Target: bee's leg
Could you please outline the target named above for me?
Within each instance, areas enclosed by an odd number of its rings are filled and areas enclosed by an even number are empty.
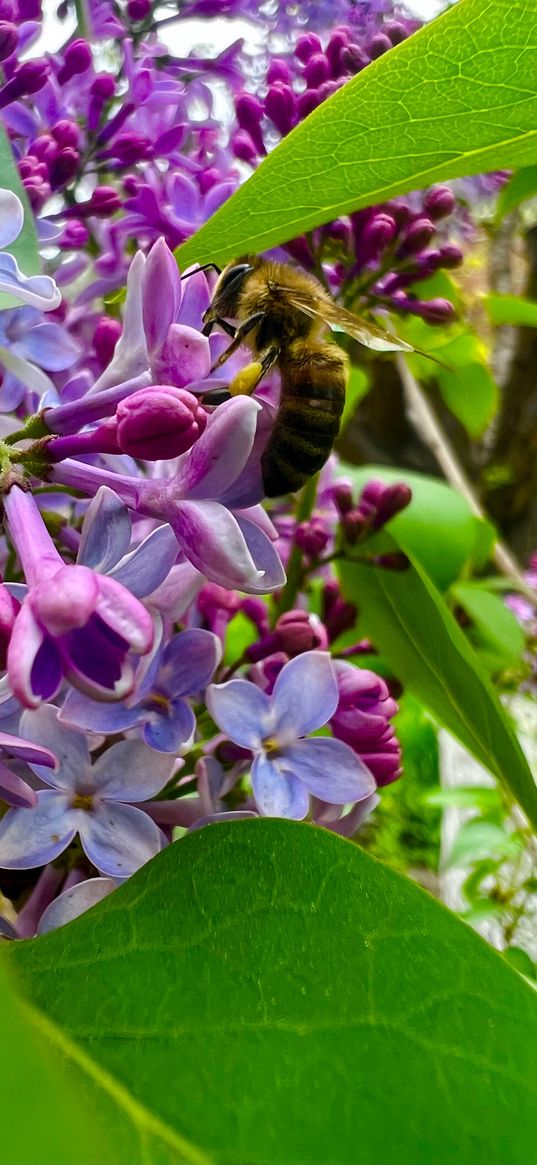
[[[231,396],[246,394],[252,394],[262,378],[267,373],[277,360],[279,355],[279,349],[276,347],[269,347],[262,355],[260,360],[252,362],[247,365],[236,374],[231,381],[229,387],[229,392]]]
[[[220,325],[223,331],[232,338],[234,338],[237,330],[234,326],[223,319],[218,317],[205,324],[202,330],[202,335],[209,337],[213,330],[213,329],[216,324]]]
[[[219,367],[235,352],[249,332],[259,325],[265,317],[265,312],[259,312],[252,315],[246,320],[236,329],[232,342],[216,361],[211,370],[214,371]]]

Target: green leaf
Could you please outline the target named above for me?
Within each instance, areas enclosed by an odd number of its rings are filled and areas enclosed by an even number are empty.
[[[465,823],[457,833],[452,849],[445,864],[445,868],[452,868],[456,866],[465,866],[484,858],[498,859],[503,858],[514,858],[520,851],[522,844],[520,838],[514,834],[508,834],[502,826],[497,823],[477,818]]]
[[[437,378],[442,397],[453,414],[460,422],[473,439],[477,439],[487,428],[497,412],[499,397],[498,387],[485,362],[472,361],[464,364],[455,370],[439,369]]]
[[[464,566],[473,559],[476,546],[476,520],[466,500],[442,480],[419,473],[373,465],[357,467],[342,463],[344,475],[351,477],[359,490],[371,479],[378,479],[389,484],[403,482],[412,488],[411,504],[390,522],[389,529],[404,548],[414,555],[441,590],[446,589],[460,574]]]
[[[517,207],[524,201],[537,195],[537,165],[533,165],[524,168],[515,173],[499,193],[496,204],[496,213],[495,217],[497,224],[508,213]]]
[[[514,295],[491,293],[483,297],[483,302],[491,323],[496,326],[507,325],[537,327],[537,303]]]
[[[345,595],[357,604],[361,617],[359,631],[370,636],[402,682],[442,724],[446,726],[481,762],[505,784],[533,822],[537,825],[537,788],[520,746],[494,689],[465,636],[439,593],[415,560],[406,571],[397,572],[356,563],[340,562],[339,570]],[[408,548],[403,538],[396,542],[408,555]]]
[[[537,8],[521,0],[508,5],[504,0],[462,0],[353,78],[294,129],[262,163],[247,182],[177,252],[181,266],[204,261],[224,262],[251,250],[259,252],[349,212],[433,183],[490,170],[535,164],[537,156]]]
[[[520,662],[525,648],[525,638],[521,627],[514,614],[499,597],[478,583],[455,583],[450,592],[456,602],[460,605],[471,619],[482,645],[491,649],[504,665]]]
[[[502,803],[498,790],[493,786],[472,785],[468,786],[458,786],[451,788],[440,788],[428,791],[424,795],[424,800],[428,804],[445,808],[453,807],[478,809],[484,813],[501,811]]]
[[[505,959],[520,973],[533,980],[537,980],[537,967],[526,951],[521,948],[516,946],[511,946],[503,952]]]
[[[415,885],[371,859],[350,842],[302,823],[262,819],[212,826],[189,835],[165,851],[91,912],[53,934],[9,949],[27,992],[107,1073],[181,1135],[201,1145],[217,1165],[429,1165],[474,1165],[477,1160],[523,1165],[532,1158],[537,1066],[537,1000],[531,988],[492,949]],[[130,1159],[160,1165],[160,1159],[149,1152]]]
[[[28,276],[41,273],[41,263],[33,214],[30,207],[15,164],[10,144],[3,128],[0,124],[0,171],[2,188],[12,190],[22,202],[24,210],[24,223],[22,231],[18,237],[7,249],[16,259],[23,273]],[[5,293],[0,293],[0,310],[20,303],[15,298]]]
[[[353,416],[357,406],[367,393],[371,385],[370,378],[365,370],[359,366],[352,365],[350,369],[345,395],[345,403],[341,421],[341,431],[343,434],[344,429]]]

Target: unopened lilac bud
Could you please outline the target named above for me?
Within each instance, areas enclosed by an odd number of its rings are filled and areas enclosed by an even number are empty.
[[[7,651],[16,617],[20,609],[20,603],[12,596],[4,585],[0,583],[0,667],[5,671],[6,665]]]
[[[237,96],[235,104],[237,119],[240,128],[248,133],[257,149],[258,153],[263,154],[265,151],[264,141],[260,125],[263,115],[263,106],[260,100],[252,94],[243,92]]]
[[[101,99],[103,101],[109,100],[113,95],[115,91],[115,80],[113,76],[107,73],[104,73],[96,75],[92,82],[90,89],[90,94]]]
[[[79,217],[86,217],[93,216],[106,218],[115,213],[121,206],[121,200],[117,192],[113,187],[104,186],[100,186],[95,188],[89,201],[77,204],[71,211]]]
[[[321,99],[317,90],[310,89],[299,95],[297,102],[297,109],[298,119],[302,121],[321,103]]]
[[[54,161],[58,154],[59,150],[58,144],[50,134],[43,134],[35,138],[29,149],[29,153],[48,166]]]
[[[293,657],[306,651],[316,649],[326,650],[328,643],[328,638],[325,630],[319,618],[315,615],[302,610],[291,610],[280,616],[276,622],[275,629],[280,641],[280,650],[284,651],[289,657]]]
[[[263,600],[254,596],[247,596],[241,603],[240,608],[245,615],[255,624],[260,634],[266,635],[269,629],[269,616],[267,607]]]
[[[81,135],[79,127],[74,121],[66,119],[62,119],[55,124],[51,129],[51,134],[61,149],[69,147],[76,149],[79,146]]]
[[[305,65],[303,75],[309,88],[316,88],[331,76],[331,70],[329,60],[323,52],[313,54]]]
[[[404,258],[418,253],[428,245],[435,232],[435,228],[431,220],[425,217],[419,217],[412,222],[406,231],[405,236],[397,251],[397,258]]]
[[[338,77],[342,71],[342,51],[349,45],[349,34],[341,28],[337,28],[332,34],[326,48],[325,52],[330,65],[332,77]]]
[[[448,322],[454,318],[455,310],[452,304],[447,299],[437,298],[432,300],[423,302],[419,301],[411,301],[412,305],[408,310],[410,310],[428,323],[433,324],[442,324]]]
[[[50,65],[46,60],[34,59],[17,66],[9,80],[0,89],[0,109],[24,96],[32,95],[43,88],[50,70]]]
[[[314,559],[318,558],[326,548],[330,539],[330,535],[324,522],[319,518],[313,518],[308,521],[301,523],[297,526],[295,533],[295,543],[309,558]]]
[[[99,321],[95,329],[93,340],[93,345],[98,358],[103,368],[107,367],[111,360],[116,346],[122,331],[122,326],[119,320],[104,315]]]
[[[66,224],[64,231],[57,245],[61,248],[66,250],[71,249],[79,249],[84,248],[89,238],[89,233],[87,227],[79,220],[72,220]]]
[[[232,134],[230,142],[231,148],[235,157],[253,166],[257,161],[259,155],[250,135],[247,131],[239,129]]]
[[[341,524],[345,540],[351,545],[355,545],[363,536],[367,529],[368,522],[366,517],[359,508],[354,508],[342,516],[342,520]]]
[[[436,221],[447,216],[453,212],[455,205],[455,198],[451,190],[447,187],[434,187],[428,191],[424,199],[424,209],[427,215],[434,221]]]
[[[359,257],[364,261],[376,260],[381,253],[393,240],[397,232],[397,228],[394,218],[387,213],[381,212],[373,217],[365,228],[363,234],[361,248],[364,252]]]
[[[84,73],[90,66],[92,62],[92,56],[90,46],[86,40],[79,38],[68,45],[64,53],[64,62],[57,75],[57,80],[60,85],[64,85],[74,76]]]
[[[353,492],[350,483],[345,481],[339,481],[333,488],[332,493],[334,502],[340,514],[344,515],[350,512],[353,507]]]
[[[412,492],[409,486],[404,483],[397,483],[386,487],[377,504],[377,511],[372,523],[374,529],[379,529],[387,522],[408,506],[412,499]]]
[[[398,21],[392,21],[384,23],[383,27],[383,31],[390,40],[392,45],[398,44],[408,37],[409,33],[405,25]]]
[[[134,22],[145,20],[151,11],[151,0],[128,0],[127,9],[128,18]]]
[[[370,56],[373,61],[383,55],[393,47],[391,39],[382,32],[379,32],[372,38],[367,47]]]
[[[322,598],[322,620],[326,628],[331,643],[346,631],[354,627],[358,614],[356,606],[352,603],[346,601],[342,596],[339,584],[336,580],[329,580],[324,586]]]
[[[37,21],[41,19],[42,13],[42,7],[41,0],[18,0],[18,13],[20,21]]]
[[[140,390],[119,403],[116,411],[118,443],[123,452],[140,459],[151,460],[174,458],[189,449],[203,432],[207,421],[207,414],[194,395],[172,385],[162,385]]]
[[[373,561],[375,565],[381,568],[399,572],[404,572],[409,568],[410,564],[409,560],[403,552],[393,552],[395,553],[376,556]]]
[[[16,0],[0,0],[0,20],[14,23],[18,17],[18,20],[29,18],[21,16],[21,0],[17,4]]]
[[[360,46],[353,43],[344,47],[341,51],[340,58],[340,62],[342,69],[354,75],[361,71],[366,65],[370,63],[368,56]]]
[[[80,156],[77,150],[71,147],[68,147],[61,150],[50,168],[50,181],[52,189],[57,189],[72,180],[78,171],[80,162]]]
[[[152,150],[150,141],[142,134],[128,132],[128,133],[119,134],[114,140],[109,152],[107,156],[114,156],[124,165],[133,165],[150,157]]]
[[[322,52],[322,44],[320,38],[315,34],[310,33],[300,36],[297,41],[295,48],[295,55],[302,63],[306,63],[314,53]]]
[[[345,79],[341,77],[326,81],[321,84],[317,90],[317,96],[323,101],[330,97],[345,83]]]
[[[462,250],[456,244],[446,244],[439,249],[440,265],[445,268],[451,269],[459,267],[462,263],[464,258]]]
[[[268,68],[266,79],[268,86],[277,82],[281,82],[285,84],[290,84],[291,80],[291,76],[290,71],[286,62],[279,58],[273,58]]]
[[[282,83],[277,83],[269,88],[265,100],[265,113],[272,121],[282,136],[286,135],[293,127],[295,116],[296,102],[295,95],[291,87]]]
[[[203,170],[196,176],[199,188],[202,195],[206,193],[216,185],[222,181],[222,172],[216,167],[208,167],[207,169]]]
[[[0,21],[0,61],[4,61],[14,53],[17,47],[18,41],[17,29],[15,25],[7,21]]]

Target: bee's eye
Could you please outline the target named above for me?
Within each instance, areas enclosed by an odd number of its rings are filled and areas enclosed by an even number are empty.
[[[244,277],[253,270],[251,264],[247,263],[233,265],[224,271],[219,280],[217,288],[218,296],[225,292],[237,281],[237,288]]]

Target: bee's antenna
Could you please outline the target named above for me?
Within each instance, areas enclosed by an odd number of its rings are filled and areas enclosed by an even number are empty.
[[[214,263],[210,262],[202,265],[200,265],[180,277],[182,281],[197,273],[202,272],[209,269],[213,269],[217,275],[221,275],[221,268]]]

